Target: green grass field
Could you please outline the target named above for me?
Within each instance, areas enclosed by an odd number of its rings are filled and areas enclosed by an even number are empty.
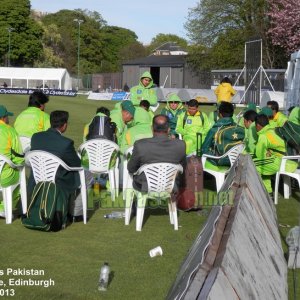
[[[71,299],[75,300],[88,299],[164,299],[175,278],[182,261],[186,255],[195,238],[201,229],[206,219],[206,214],[202,212],[179,213],[179,230],[175,232],[169,222],[169,217],[165,209],[146,210],[145,222],[141,232],[135,232],[135,218],[131,221],[130,226],[124,226],[124,219],[105,219],[103,215],[122,206],[122,200],[118,200],[115,208],[99,207],[99,201],[94,202],[97,209],[89,211],[90,218],[87,224],[79,223],[72,224],[65,230],[55,233],[48,233],[25,229],[18,218],[10,225],[5,225],[5,220],[0,218],[0,237],[1,241],[0,256],[0,291],[13,288],[15,292],[14,297],[0,295],[2,299]],[[70,121],[66,135],[75,141],[75,147],[79,146],[82,141],[83,127],[95,113],[97,107],[102,105],[111,109],[115,103],[107,101],[94,101],[86,100],[86,96],[80,96],[75,98],[59,97],[52,97],[46,108],[47,113],[57,109],[70,111]],[[299,191],[289,200],[285,200],[281,197],[277,208],[279,224],[288,225],[292,227],[298,224],[300,214]],[[28,96],[0,95],[0,102],[17,115],[27,107]],[[98,292],[97,287],[100,267],[106,261],[110,264],[112,272],[110,284],[107,292]],[[8,286],[8,279],[28,279],[29,277],[36,280],[53,280],[55,285],[47,287],[35,286]],[[38,276],[6,275],[7,268],[44,270],[44,275]],[[164,251],[163,257],[149,258],[149,250],[160,245]],[[280,227],[284,251],[288,252],[284,240],[290,227]],[[289,294],[292,300],[293,294],[292,272],[289,272]],[[212,107],[202,107],[206,111],[212,110]],[[298,283],[298,298],[300,294],[300,288]],[[13,116],[10,123],[14,122]]]

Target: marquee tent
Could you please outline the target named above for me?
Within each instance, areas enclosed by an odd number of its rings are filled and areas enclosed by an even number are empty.
[[[72,82],[69,74],[66,69],[58,68],[24,68],[4,67],[0,67],[0,85],[5,86],[6,82],[7,87],[20,88],[25,88],[29,89],[34,88],[46,88],[68,90],[72,90]]]

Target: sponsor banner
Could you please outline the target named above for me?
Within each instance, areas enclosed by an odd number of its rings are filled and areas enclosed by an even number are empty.
[[[36,91],[40,89],[36,89],[16,88],[0,88],[0,94],[12,94],[29,95]],[[43,94],[54,96],[64,96],[73,97],[77,96],[77,91],[73,90],[69,90],[51,89],[46,89],[42,90],[45,93]]]
[[[101,93],[90,93],[88,97],[89,100],[111,100],[116,101],[129,100],[130,98],[130,93],[124,92],[118,92],[110,93],[105,92]]]

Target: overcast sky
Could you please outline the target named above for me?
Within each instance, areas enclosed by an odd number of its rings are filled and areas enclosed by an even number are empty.
[[[138,0],[55,0],[31,0],[31,5],[33,9],[45,12],[56,12],[63,9],[86,9],[99,12],[109,25],[113,26],[117,26],[129,29],[136,33],[139,41],[145,44],[149,44],[152,38],[160,33],[169,34],[174,34],[187,39],[186,32],[184,29],[184,24],[188,15],[189,8],[193,8],[199,0],[152,0],[148,1]]]

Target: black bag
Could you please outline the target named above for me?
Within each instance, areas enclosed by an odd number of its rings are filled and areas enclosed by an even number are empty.
[[[68,209],[68,195],[60,188],[52,182],[39,182],[34,188],[30,202],[28,208],[26,215],[22,219],[22,223],[25,227],[38,230],[45,231],[58,231],[62,229],[66,226],[67,221]]]
[[[187,163],[186,167],[184,171],[184,178],[183,187],[179,190],[177,198],[177,205],[178,209],[187,211],[193,209],[199,209],[202,207],[198,204],[202,196],[203,188],[203,168],[201,158],[201,154],[202,136],[199,132],[197,135],[197,154],[191,156],[187,158]]]
[[[116,128],[116,124],[113,122],[111,122],[110,118],[106,116],[95,116],[91,122],[89,126],[89,130],[85,140],[89,140],[99,138],[104,138],[114,142],[116,142],[116,134],[115,136]]]
[[[292,122],[288,121],[286,121],[282,127],[276,127],[275,130],[276,134],[280,136],[286,143],[287,147],[287,154],[290,155],[298,155],[300,152],[300,125],[298,125]]]

